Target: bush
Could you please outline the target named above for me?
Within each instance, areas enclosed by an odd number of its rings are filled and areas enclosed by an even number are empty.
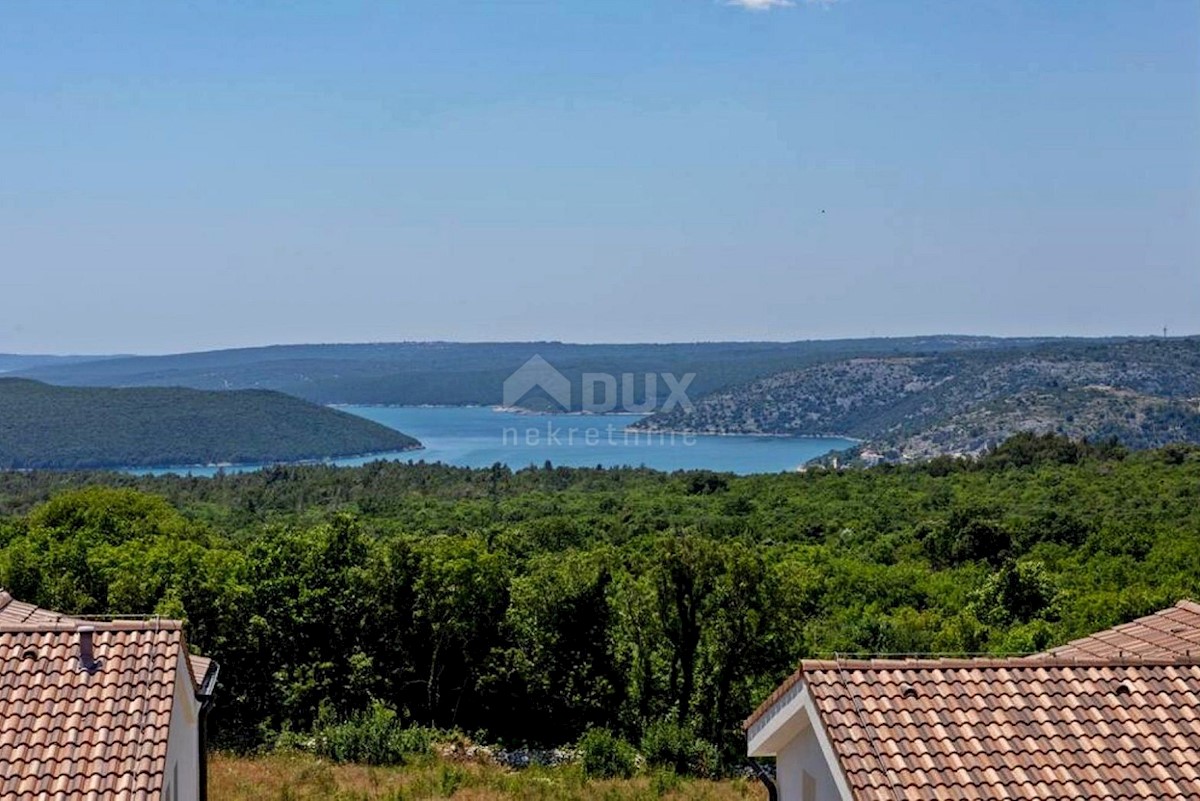
[[[677,774],[672,770],[668,768],[655,771],[651,779],[651,791],[656,798],[660,798],[679,790],[682,784]]]
[[[669,719],[654,721],[646,727],[641,743],[642,751],[648,764],[657,767],[668,768],[677,773],[709,777],[716,775],[718,768],[718,759],[716,746],[699,737],[690,727],[682,726]]]
[[[594,728],[588,730],[579,741],[578,747],[584,773],[590,778],[629,778],[634,774],[636,765],[636,752],[630,744],[606,729]]]
[[[441,767],[439,775],[439,789],[442,796],[448,798],[452,796],[461,786],[466,778],[466,774],[461,767],[450,765],[445,765]]]
[[[401,765],[409,756],[430,753],[434,734],[428,729],[401,726],[396,711],[376,701],[369,711],[342,722],[326,726],[315,732],[315,747],[318,754],[336,762],[354,762],[375,765]]]

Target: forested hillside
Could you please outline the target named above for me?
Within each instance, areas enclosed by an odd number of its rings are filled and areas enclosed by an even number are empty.
[[[61,468],[211,464],[216,463],[268,463],[404,450],[420,447],[415,439],[360,417],[318,406],[278,392],[260,391],[209,392],[175,388],[106,389],[56,387],[24,379],[0,378],[0,469]]]
[[[573,410],[582,408],[584,374],[629,375],[634,405],[646,401],[646,377],[668,372],[684,385],[694,409],[678,406],[641,422],[642,428],[727,434],[840,435],[864,439],[864,449],[895,461],[952,453],[977,454],[1020,431],[1093,438],[1113,437],[1136,449],[1200,440],[1200,339],[1003,339],[980,337],[931,336],[904,338],[792,342],[584,345],[556,342],[508,343],[390,343],[347,345],[297,345],[42,365],[20,371],[20,375],[59,384],[86,386],[185,386],[204,389],[270,388],[319,403],[478,405],[501,404],[504,380],[536,353],[570,379]],[[534,410],[554,406],[535,392],[519,403]],[[657,402],[666,401],[667,385],[659,380]]]
[[[1120,448],[1025,435],[974,463],[942,458],[920,466],[739,477],[714,473],[544,468],[472,470],[421,464],[375,463],[361,468],[285,467],[208,479],[88,473],[0,473],[0,582],[20,598],[71,613],[150,612],[186,616],[191,643],[223,664],[214,733],[220,744],[247,747],[307,737],[359,714],[395,711],[404,723],[458,729],[490,742],[559,745],[601,726],[649,751],[673,742],[694,770],[736,765],[742,751],[738,723],[802,657],[837,652],[1015,652],[1040,650],[1200,593],[1200,448],[1181,446],[1129,454]]]
[[[852,357],[1021,347],[1044,340],[949,336],[905,338],[779,342],[731,342],[620,345],[549,342],[482,343],[429,342],[277,346],[158,356],[123,357],[84,364],[49,365],[22,371],[23,376],[56,384],[98,386],[184,386],[202,389],[273,389],[320,403],[478,405],[500,404],[504,380],[536,353],[571,379],[575,388],[574,407],[580,405],[580,379],[583,373],[635,374],[638,403],[644,399],[642,373],[696,374],[688,389],[694,397],[784,370]]]
[[[1148,340],[1081,344],[1046,343],[1029,348],[950,353],[923,356],[854,358],[786,371],[701,398],[692,411],[678,409],[643,420],[640,427],[704,432],[809,435],[845,435],[865,439],[865,448],[893,459],[924,458],[948,453],[977,454],[1019,432],[1052,433],[1097,439],[1112,437],[1133,448],[1155,447],[1174,442],[1200,442],[1200,339]]]

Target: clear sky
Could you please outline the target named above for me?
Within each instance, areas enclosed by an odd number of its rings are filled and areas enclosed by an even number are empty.
[[[551,339],[612,342],[814,338],[946,332],[1012,334],[1200,333],[1200,4],[1191,0],[845,0],[829,3],[691,0],[304,2],[17,2],[5,3],[0,20],[0,352],[160,352],[283,342]]]

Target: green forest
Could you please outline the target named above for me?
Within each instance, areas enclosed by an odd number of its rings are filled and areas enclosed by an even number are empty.
[[[242,475],[141,477],[99,472],[0,472],[0,583],[21,599],[70,613],[158,613],[186,619],[191,645],[222,663],[213,737],[224,748],[247,751],[338,729],[367,716],[420,731],[435,728],[506,746],[623,742],[679,761],[679,769],[712,774],[736,769],[744,752],[739,723],[803,657],[848,653],[1005,653],[1037,651],[1200,594],[1200,448],[1182,445],[1141,452],[1054,437],[1018,436],[976,460],[937,459],[918,465],[739,477],[703,471],[663,473],[639,469],[462,469],[437,464],[376,462],[360,468],[279,467]]]
[[[59,387],[23,379],[0,377],[0,469],[117,467],[247,463],[256,464],[407,450],[421,447],[416,439],[368,420],[270,390],[204,391],[172,387],[104,388]]]

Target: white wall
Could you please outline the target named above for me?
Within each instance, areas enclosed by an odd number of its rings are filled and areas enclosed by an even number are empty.
[[[185,663],[186,657],[181,651],[176,671],[175,693],[169,733],[164,792],[164,801],[199,801],[199,757],[198,746],[199,732],[198,717],[200,704],[197,700],[188,668]],[[173,786],[173,795],[166,792],[168,785]]]
[[[839,801],[841,796],[828,765],[825,760],[813,727],[808,726],[798,735],[786,743],[777,754],[777,784],[781,801]],[[802,798],[802,781],[803,771],[813,777],[816,794],[815,800]]]

